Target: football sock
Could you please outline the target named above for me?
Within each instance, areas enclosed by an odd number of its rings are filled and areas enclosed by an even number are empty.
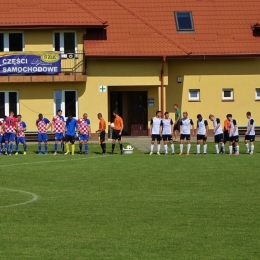
[[[249,150],[249,144],[247,142],[245,145],[247,150]]]
[[[157,144],[157,152],[160,152],[161,147],[160,144]]]
[[[54,151],[57,152],[58,148],[58,144],[56,142],[54,145]]]
[[[215,146],[216,150],[217,155],[219,152],[219,147],[217,143]]]
[[[198,143],[197,148],[197,152],[199,155],[200,151],[200,145]]]
[[[22,145],[24,146],[24,151],[25,153],[27,149],[27,145],[26,144]]]
[[[42,150],[42,145],[40,143],[38,146],[38,151],[41,152]]]
[[[171,144],[172,153],[174,153],[174,144]]]
[[[106,153],[106,143],[103,143],[103,152]]]
[[[187,153],[189,153],[190,152],[191,144],[188,144],[187,147]]]
[[[164,149],[167,154],[168,150],[167,152],[168,149],[168,146],[166,145],[164,145]]]
[[[123,145],[124,144],[120,143],[120,150],[123,150]]]
[[[9,151],[11,155],[13,147],[13,143],[10,143],[10,151]]]
[[[151,144],[151,150],[149,151],[153,152],[154,146],[155,145]]]
[[[46,153],[48,150],[48,144],[46,144],[44,145],[45,151]]]
[[[88,152],[88,144],[85,144],[84,147],[85,152]]]
[[[16,146],[16,152],[18,152],[19,147],[17,143]]]
[[[233,146],[231,146],[233,145],[229,146],[229,153],[232,153]]]
[[[79,147],[80,151],[82,151],[82,144],[80,142]]]
[[[183,150],[183,144],[180,144],[180,151],[182,154]]]
[[[112,151],[114,151],[115,145],[116,144],[112,144]]]
[[[72,144],[72,154],[74,154],[75,150],[75,144]]]
[[[5,152],[7,152],[8,148],[8,142],[5,142]]]
[[[204,149],[204,153],[207,153],[207,145],[206,143],[203,147]]]
[[[255,151],[254,150],[254,145],[251,145],[251,152]]]
[[[64,143],[61,143],[61,147],[63,153],[64,151]]]
[[[101,144],[100,142],[100,146],[102,150],[103,153],[104,148],[102,147],[104,147],[102,142]]]
[[[236,148],[236,152],[239,153],[239,145],[237,145]]]
[[[223,142],[221,145],[221,146],[223,153],[225,150],[225,146]]]
[[[0,143],[0,153],[2,153],[2,145]]]
[[[69,152],[69,144],[67,144],[69,143],[65,144],[66,148],[66,152]]]

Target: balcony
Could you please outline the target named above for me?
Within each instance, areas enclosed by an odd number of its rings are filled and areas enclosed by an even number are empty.
[[[18,74],[10,73],[9,75],[8,70],[4,75],[0,73],[0,83],[13,83],[20,82],[18,83],[27,82],[85,82],[86,80],[85,59],[85,55],[83,51],[79,51],[75,53],[65,54],[60,54],[60,72],[52,75],[39,73],[26,74],[16,73]],[[55,52],[40,52],[43,53],[47,53],[51,55],[54,54],[58,54]],[[24,52],[15,52],[19,55],[24,55]],[[8,55],[8,53],[5,54]]]

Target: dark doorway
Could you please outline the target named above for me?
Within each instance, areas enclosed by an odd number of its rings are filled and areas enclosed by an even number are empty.
[[[113,110],[117,109],[121,117],[122,115],[124,122],[124,134],[134,136],[147,136],[148,132],[148,121],[147,100],[147,91],[110,91],[110,120],[112,123],[114,119],[113,114]]]

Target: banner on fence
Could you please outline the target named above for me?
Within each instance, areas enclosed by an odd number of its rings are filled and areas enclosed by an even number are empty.
[[[61,73],[61,56],[59,52],[28,52],[14,53],[0,52],[0,75],[5,75],[16,74],[20,75],[27,74],[44,74],[53,75]]]

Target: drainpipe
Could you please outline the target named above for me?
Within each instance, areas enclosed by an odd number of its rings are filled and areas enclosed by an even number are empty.
[[[162,117],[164,113],[164,106],[165,102],[164,97],[164,68],[166,60],[166,56],[163,56],[163,60],[161,72],[161,107]]]

